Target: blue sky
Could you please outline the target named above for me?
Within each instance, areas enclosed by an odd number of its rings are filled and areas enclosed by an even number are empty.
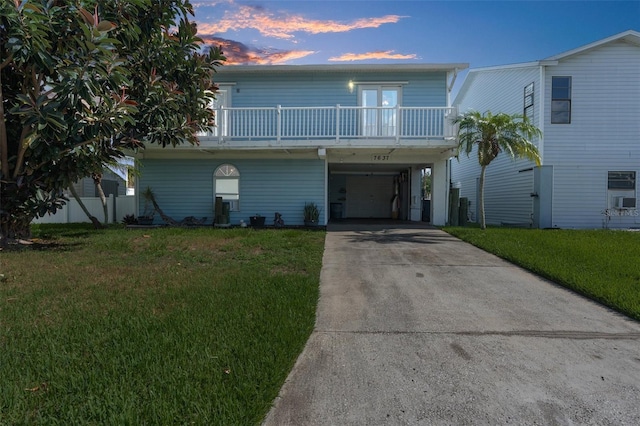
[[[221,44],[231,63],[265,64],[388,63],[469,63],[472,68],[532,61],[548,57],[630,29],[640,31],[640,1],[514,1],[346,0],[303,0],[287,1],[253,0],[192,0],[200,35],[207,43]]]
[[[468,62],[475,67],[530,61],[545,58],[629,29],[640,30],[640,1],[496,1],[360,0],[301,0],[293,1],[193,0],[201,36],[211,43],[223,43],[232,60],[245,63],[312,64],[335,63],[421,63]]]

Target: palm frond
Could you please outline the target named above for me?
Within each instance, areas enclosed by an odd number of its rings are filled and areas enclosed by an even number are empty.
[[[458,145],[457,154],[464,152],[468,157],[475,147],[477,147],[480,165],[488,165],[501,152],[506,152],[512,159],[525,158],[540,165],[540,160],[537,148],[530,140],[542,137],[541,131],[530,122],[527,117],[519,114],[510,115],[503,113],[493,114],[489,111],[483,114],[476,111],[471,111],[456,117],[452,122],[458,126]]]

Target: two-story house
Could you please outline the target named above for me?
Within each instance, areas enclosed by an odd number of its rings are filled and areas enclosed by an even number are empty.
[[[369,65],[234,66],[223,66],[217,74],[216,127],[212,133],[200,136],[200,145],[171,148],[148,146],[138,157],[141,167],[137,195],[146,187],[151,187],[164,213],[178,220],[188,216],[213,218],[216,196],[229,203],[231,225],[257,214],[264,216],[270,224],[276,211],[281,214],[286,225],[302,225],[304,203],[314,202],[320,209],[320,224],[326,224],[329,219],[364,218],[382,218],[418,221],[422,218],[421,183],[422,171],[430,167],[433,179],[430,218],[434,225],[445,225],[449,184],[448,161],[456,145],[455,132],[449,120],[457,114],[450,101],[450,92],[458,72],[469,64]]]
[[[638,212],[638,181],[640,177],[640,32],[627,31],[620,34],[535,62],[475,69],[469,71],[454,102],[460,113],[471,110],[525,114],[543,133],[543,139],[536,141],[542,160],[541,168],[523,160],[512,162],[506,154],[501,155],[487,167],[485,187],[485,210],[487,223],[529,226],[539,228],[598,228],[602,227],[625,228],[640,226],[640,216]],[[469,199],[471,220],[477,220],[478,210],[477,188],[480,170],[476,156],[473,152],[468,159],[463,153],[458,160],[451,161],[451,183],[461,186],[460,195]]]

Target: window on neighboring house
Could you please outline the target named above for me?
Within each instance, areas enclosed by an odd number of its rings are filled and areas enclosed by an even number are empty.
[[[216,197],[222,197],[223,201],[230,203],[230,211],[239,211],[239,185],[240,175],[236,167],[230,164],[222,164],[214,171],[214,202]]]
[[[533,123],[534,115],[534,84],[533,82],[524,87],[524,110],[523,115],[528,118]]]
[[[552,86],[551,119],[551,124],[567,124],[571,123],[571,103],[572,81],[571,77],[552,77]]]
[[[608,171],[608,190],[609,208],[624,209],[636,208],[636,171]]]
[[[635,190],[636,184],[636,175],[635,171],[609,171],[608,174],[608,190]]]

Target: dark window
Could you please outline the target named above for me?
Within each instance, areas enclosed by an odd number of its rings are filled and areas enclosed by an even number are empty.
[[[609,171],[608,174],[608,189],[623,190],[635,190],[636,182],[636,173],[633,171]]]
[[[534,118],[534,83],[532,82],[524,88],[524,116],[528,118],[532,122]]]
[[[564,124],[571,123],[571,77],[552,77],[552,86],[551,119],[551,123],[556,124]]]

